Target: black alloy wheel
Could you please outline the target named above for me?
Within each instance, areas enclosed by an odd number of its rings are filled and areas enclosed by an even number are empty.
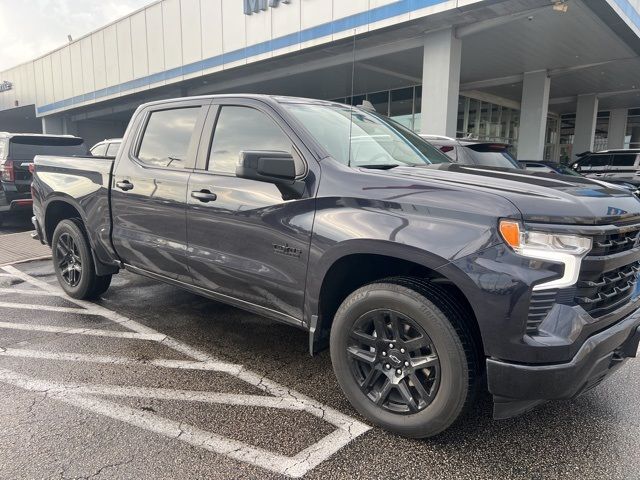
[[[68,233],[62,233],[56,245],[56,259],[62,279],[71,287],[75,287],[80,283],[82,276],[82,261],[78,246],[71,235]]]
[[[393,310],[376,310],[363,315],[353,324],[347,348],[352,373],[364,394],[378,406],[393,413],[410,414],[419,412],[426,408],[436,396],[440,383],[440,361],[436,350],[430,337],[418,323],[407,316]]]

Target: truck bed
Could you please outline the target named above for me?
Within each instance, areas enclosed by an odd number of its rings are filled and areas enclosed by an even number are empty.
[[[42,209],[45,213],[54,201],[64,198],[77,209],[78,215],[84,222],[87,234],[99,260],[106,265],[113,265],[116,260],[116,255],[113,249],[110,238],[111,230],[111,216],[109,195],[114,159],[105,157],[83,156],[68,157],[62,156],[36,156],[34,160],[37,173],[34,177],[34,190],[38,196],[38,201],[34,202],[34,214],[40,218],[36,209]],[[41,226],[46,230],[46,225]]]

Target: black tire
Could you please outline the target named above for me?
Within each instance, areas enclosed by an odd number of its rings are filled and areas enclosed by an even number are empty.
[[[52,250],[55,273],[61,286],[66,293],[73,298],[84,300],[95,298],[107,290],[111,281],[111,275],[103,276],[96,275],[96,271],[88,239],[80,219],[68,219],[60,222],[55,229],[52,240]]]
[[[414,438],[431,437],[444,431],[463,415],[473,402],[481,372],[478,349],[464,321],[465,312],[446,290],[434,284],[415,278],[392,278],[364,286],[347,297],[336,313],[332,327],[330,348],[333,367],[338,381],[344,393],[355,409],[373,423],[396,434]],[[369,317],[375,319],[369,324],[372,329],[367,336],[366,327]]]

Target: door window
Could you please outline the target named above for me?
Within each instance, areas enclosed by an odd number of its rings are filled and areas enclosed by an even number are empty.
[[[223,106],[219,114],[209,155],[208,170],[218,173],[234,174],[239,158],[240,152],[255,150],[269,151],[292,152],[292,143],[274,121],[265,114],[253,108],[241,106]],[[303,172],[302,166],[297,166],[298,174]]]
[[[636,159],[636,154],[617,154],[613,156],[612,166],[617,167],[629,168],[634,166]]]
[[[190,144],[200,112],[201,107],[188,107],[169,110],[165,110],[152,112],[148,120],[139,149],[137,157],[139,161],[149,166],[165,168],[187,168],[189,164],[187,156]]]
[[[602,170],[605,167],[609,165],[610,159],[610,155],[600,155],[596,156],[589,156],[579,162],[579,167],[580,171]]]

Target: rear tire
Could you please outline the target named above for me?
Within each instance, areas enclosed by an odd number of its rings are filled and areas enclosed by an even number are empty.
[[[376,425],[403,436],[421,438],[437,435],[452,425],[472,404],[480,371],[477,348],[464,321],[465,313],[444,289],[429,282],[411,278],[392,278],[362,287],[347,297],[336,313],[331,332],[331,357],[336,376],[343,391],[356,410]]]
[[[96,275],[95,265],[88,240],[82,222],[78,219],[68,219],[60,222],[55,229],[52,240],[52,250],[55,273],[62,288],[70,297],[83,300],[93,299],[108,290],[111,280],[111,275],[103,276]]]

